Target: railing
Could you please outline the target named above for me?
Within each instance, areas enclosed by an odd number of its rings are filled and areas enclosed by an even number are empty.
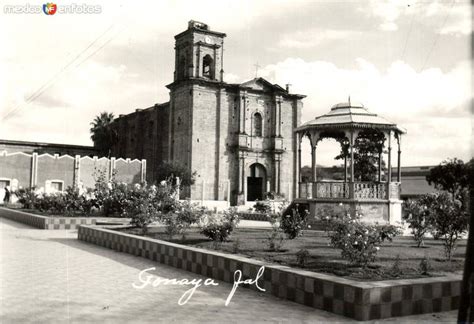
[[[399,182],[391,182],[389,188],[389,198],[394,199],[400,199],[401,193],[401,183]]]
[[[399,182],[393,182],[388,185],[387,183],[367,182],[360,182],[348,183],[332,181],[334,182],[325,182],[303,183],[299,183],[299,197],[310,199],[314,198],[327,199],[372,199],[377,200],[398,199],[400,198],[400,189],[401,187]]]
[[[338,182],[316,182],[315,185],[316,188],[315,193],[315,198],[349,198],[350,194],[349,185],[348,183]]]
[[[353,182],[354,188],[354,199],[387,199],[387,183],[361,182]]]

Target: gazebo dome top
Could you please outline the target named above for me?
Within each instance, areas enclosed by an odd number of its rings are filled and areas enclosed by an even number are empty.
[[[405,129],[399,127],[394,123],[374,113],[369,112],[367,108],[362,103],[355,103],[350,101],[341,103],[332,106],[329,112],[303,124],[295,130],[298,132],[314,129],[330,130],[333,129],[352,129],[356,128],[361,129],[367,128],[385,130],[392,130],[398,133],[406,133]]]
[[[350,102],[344,102],[336,104],[331,107],[331,110],[339,108],[352,108],[350,107],[359,108],[363,108],[365,109],[364,105],[362,103],[354,102],[348,101]]]

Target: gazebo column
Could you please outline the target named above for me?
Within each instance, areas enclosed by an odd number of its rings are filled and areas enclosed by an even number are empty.
[[[347,155],[348,154],[344,153],[344,183],[347,183],[347,176],[348,178],[347,169]]]
[[[316,182],[317,180],[317,175],[316,156],[316,151],[317,143],[319,139],[319,133],[317,132],[315,132],[311,134],[310,139],[311,149],[312,165],[312,174],[311,172],[312,178],[312,182]]]
[[[297,153],[295,167],[295,176],[296,188],[295,197],[301,198],[300,196],[301,168],[301,144],[302,134],[298,132],[296,137],[297,143]]]
[[[387,180],[389,188],[392,180],[392,176],[391,159],[391,149],[392,151],[391,142],[392,133],[390,130],[388,133],[388,178]]]
[[[317,174],[316,165],[316,147],[315,145],[311,145],[311,149],[312,165],[312,182],[316,182],[317,181],[317,177],[316,172]]]
[[[349,198],[354,198],[354,189],[355,191],[354,184],[355,180],[354,171],[354,150],[355,134],[353,130],[351,130],[350,137],[350,183],[349,194]]]
[[[398,155],[397,168],[398,166],[397,173],[397,181],[400,182],[401,182],[401,134],[397,134],[398,150]]]
[[[381,182],[382,178],[382,146],[379,150],[378,155],[378,182]]]

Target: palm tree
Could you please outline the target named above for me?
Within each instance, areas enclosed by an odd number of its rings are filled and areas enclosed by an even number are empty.
[[[91,138],[94,143],[94,147],[97,148],[101,155],[104,156],[110,157],[111,153],[112,146],[117,142],[117,132],[113,129],[112,125],[114,118],[113,113],[104,112],[102,112],[90,123],[92,127],[90,128]]]

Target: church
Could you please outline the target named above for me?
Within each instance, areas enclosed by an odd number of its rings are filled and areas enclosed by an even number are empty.
[[[241,84],[224,83],[224,43],[225,33],[214,31],[206,24],[190,20],[187,29],[175,36],[175,65],[173,82],[167,85],[170,95],[169,102],[158,104],[145,109],[137,109],[128,115],[120,115],[113,123],[120,137],[113,149],[112,155],[146,160],[147,181],[156,182],[157,167],[164,161],[180,163],[196,173],[195,184],[188,188],[183,188],[182,196],[193,200],[212,201],[228,201],[233,205],[242,205],[247,202],[263,199],[266,192],[274,192],[290,200],[296,196],[297,184],[297,139],[295,131],[301,122],[304,95],[291,94],[288,87],[283,88],[262,78],[255,78]]]

